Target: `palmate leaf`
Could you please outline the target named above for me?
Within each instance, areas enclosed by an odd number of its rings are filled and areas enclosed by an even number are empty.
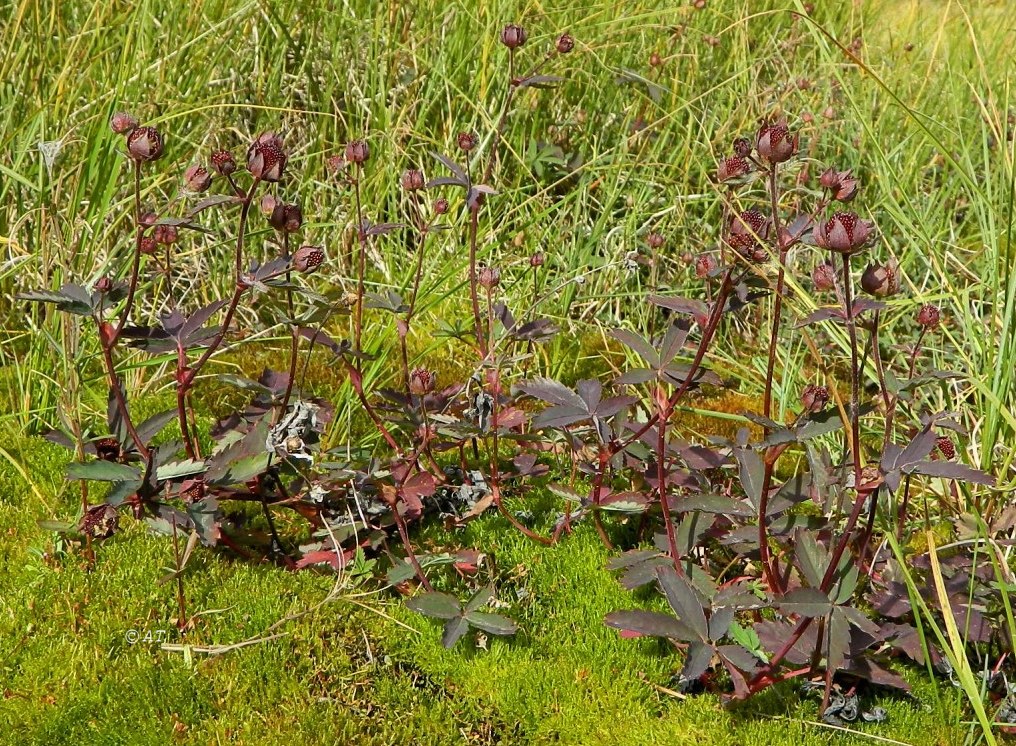
[[[976,484],[980,484],[993,487],[996,483],[995,477],[983,471],[953,461],[921,461],[911,465],[909,470],[922,475],[947,479]]]
[[[17,295],[18,299],[33,302],[52,303],[56,305],[57,309],[74,314],[86,316],[90,315],[97,306],[97,299],[95,295],[89,293],[82,286],[68,283],[62,286],[60,291],[40,290],[28,291]]]

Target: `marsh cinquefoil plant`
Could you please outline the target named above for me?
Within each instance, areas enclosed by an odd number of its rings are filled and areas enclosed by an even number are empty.
[[[642,362],[613,380],[585,379],[572,386],[540,374],[533,347],[554,335],[556,327],[536,313],[543,253],[524,260],[535,281],[530,310],[517,317],[503,296],[510,265],[482,256],[480,225],[497,204],[496,184],[506,123],[522,93],[559,82],[543,68],[576,47],[567,33],[527,67],[528,33],[513,23],[500,34],[507,56],[504,92],[494,128],[483,138],[466,129],[454,137],[456,155],[431,154],[446,174],[427,180],[419,163],[402,170],[405,212],[401,222],[371,222],[365,175],[375,166],[368,137],[352,140],[326,165],[350,196],[354,240],[350,296],[314,292],[304,280],[326,260],[319,245],[298,245],[304,211],[275,192],[289,170],[284,140],[269,131],[251,141],[243,166],[225,149],[185,171],[184,184],[195,200],[182,216],[143,210],[141,180],[164,154],[163,134],[122,113],[112,119],[133,172],[133,237],[123,276],[24,295],[91,321],[97,330],[108,387],[108,419],[92,436],[53,435],[80,455],[68,475],[83,481],[81,515],[72,530],[98,541],[114,535],[124,509],[170,535],[183,531],[246,556],[267,556],[294,569],[329,565],[338,569],[366,554],[390,556],[387,581],[410,592],[413,578],[423,588],[410,607],[445,622],[445,644],[452,645],[471,628],[511,635],[515,623],[483,609],[493,592],[472,587],[466,602],[433,588],[435,567],[452,566],[465,578],[476,571],[476,552],[420,553],[412,546],[413,523],[436,514],[452,529],[491,509],[536,542],[561,542],[579,521],[589,521],[617,556],[610,562],[625,587],[657,586],[673,613],[637,609],[611,613],[605,622],[628,634],[664,637],[685,651],[681,685],[723,687],[720,669],[738,699],[798,675],[821,680],[828,718],[844,718],[857,681],[905,689],[905,681],[884,664],[894,654],[940,665],[944,651],[920,635],[910,592],[935,585],[939,617],[962,614],[973,651],[997,670],[1008,649],[998,588],[984,581],[991,556],[939,564],[931,538],[919,540],[935,511],[952,510],[938,484],[994,484],[990,475],[960,464],[962,429],[954,413],[928,409],[920,391],[951,376],[922,366],[924,346],[943,324],[940,309],[889,302],[901,292],[900,269],[892,260],[875,263],[876,226],[848,208],[864,186],[850,171],[826,170],[814,190],[787,187],[800,152],[798,138],[784,119],[764,122],[753,139],[739,138],[717,172],[726,206],[721,245],[693,262],[703,298],[649,297],[666,324],[659,333],[614,327],[609,333]],[[744,414],[754,425],[728,440],[688,441],[681,420],[682,404],[697,390],[724,382],[709,366],[709,354],[734,318],[761,303],[769,316],[761,411]],[[444,381],[410,356],[425,256],[434,234],[462,235],[470,316],[453,330],[476,364],[466,380]],[[225,346],[242,304],[267,293],[290,342],[287,364],[254,380],[219,373],[215,378],[254,393],[246,407],[204,434],[194,413],[193,392],[212,357]],[[181,307],[173,251],[210,209],[235,213],[233,280],[229,296],[200,308]],[[376,435],[362,443],[319,443],[332,411],[328,401],[307,397],[299,384],[314,347],[335,355]],[[126,345],[174,358],[176,408],[138,422],[116,363]],[[783,349],[805,328],[828,338],[843,360],[814,360],[823,377],[802,389],[797,410],[782,420],[774,407]],[[403,241],[415,254],[406,279],[409,294],[368,292],[369,251],[378,240]],[[366,367],[383,345],[366,334],[365,316],[394,314],[399,363],[386,387],[368,391]],[[534,486],[563,498],[563,510],[541,531],[529,511],[512,510]],[[280,507],[298,512],[313,525],[313,538],[299,547],[286,546],[272,519]],[[831,300],[789,327],[786,299],[809,273],[814,293]],[[275,256],[254,258],[246,240],[252,213],[261,213],[274,233]],[[231,501],[256,503],[269,529],[267,543],[223,506]],[[91,505],[84,484],[94,480],[112,483],[103,503]],[[890,320],[898,337],[914,340],[903,352],[882,347]],[[153,325],[137,318],[156,302],[166,310]],[[650,241],[655,261],[666,246],[661,236]],[[179,440],[159,435],[174,420]],[[802,256],[815,256],[812,271],[801,271]],[[348,315],[347,331],[336,332],[339,313]],[[983,515],[1000,518],[989,500]]]

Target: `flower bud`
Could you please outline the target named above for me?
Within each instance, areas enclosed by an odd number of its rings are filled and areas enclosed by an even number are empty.
[[[322,247],[306,245],[300,247],[293,255],[291,260],[293,268],[302,273],[307,274],[314,272],[324,261],[324,255]]]
[[[449,209],[449,201],[445,198],[441,197],[434,201],[433,208],[435,214],[442,215],[447,213]]]
[[[195,193],[200,193],[206,191],[210,188],[212,181],[212,177],[205,167],[196,163],[186,170],[184,177],[185,188],[189,191]]]
[[[708,278],[718,265],[716,260],[711,254],[701,254],[695,261],[695,273],[697,278],[702,279]]]
[[[127,136],[127,147],[130,157],[139,163],[157,160],[161,157],[164,151],[163,137],[157,129],[149,126],[132,128]]]
[[[346,161],[359,165],[361,165],[368,161],[370,157],[370,149],[368,143],[361,139],[350,141],[346,146],[344,154]]]
[[[423,172],[417,169],[407,169],[402,175],[400,180],[402,188],[408,191],[415,191],[424,188],[425,184],[425,178]]]
[[[261,213],[267,218],[271,218],[276,206],[280,204],[280,201],[270,194],[265,193],[262,197],[259,203]]]
[[[158,251],[158,244],[156,240],[153,236],[145,236],[140,239],[139,245],[139,249],[142,254],[151,255],[155,255]]]
[[[852,176],[851,170],[839,172],[829,167],[820,177],[820,185],[825,189],[831,192],[832,199],[845,203],[851,201],[856,195],[858,188],[858,180]]]
[[[751,165],[747,159],[739,156],[731,156],[722,161],[717,170],[717,180],[721,182],[727,182],[741,177],[747,174],[751,171]]]
[[[569,54],[574,48],[574,39],[570,33],[563,33],[558,38],[556,42],[556,49],[561,54]]]
[[[806,413],[816,413],[824,409],[829,400],[829,392],[827,387],[811,384],[809,384],[802,390],[801,397],[802,410]]]
[[[478,143],[478,138],[473,132],[459,132],[456,139],[458,147],[465,152],[469,152],[473,150]]]
[[[409,389],[412,394],[418,396],[423,396],[433,391],[435,383],[436,376],[433,372],[421,367],[417,367],[411,371],[409,379]]]
[[[824,262],[817,265],[813,268],[811,276],[815,290],[821,292],[825,292],[835,288],[835,270],[831,264]]]
[[[158,219],[158,215],[153,211],[148,211],[144,212],[141,216],[140,221],[141,225],[147,228],[152,226],[156,223]]]
[[[212,153],[210,159],[213,166],[218,173],[223,176],[228,176],[235,172],[236,168],[236,164],[232,154],[224,150],[217,150]]]
[[[255,179],[268,182],[276,182],[280,180],[285,170],[288,160],[288,156],[284,149],[283,141],[276,133],[269,131],[261,134],[249,146],[247,154],[247,169]]]
[[[815,241],[818,246],[845,254],[851,254],[863,247],[873,235],[874,226],[871,222],[860,219],[854,212],[838,212],[827,221],[816,225],[813,232]]]
[[[928,329],[932,329],[938,326],[941,318],[940,309],[932,305],[928,304],[921,307],[917,316],[917,321],[919,325]]]
[[[94,286],[95,291],[104,294],[109,292],[113,287],[113,282],[109,276],[103,276],[97,280]]]
[[[161,224],[155,226],[153,230],[153,237],[156,243],[164,245],[171,245],[178,240],[178,230],[176,226]]]
[[[785,118],[776,122],[763,125],[758,132],[756,140],[756,148],[760,156],[772,163],[777,163],[786,161],[796,153],[798,145],[798,137],[790,133]]]
[[[861,285],[863,290],[874,297],[882,298],[891,296],[899,292],[900,287],[898,269],[895,262],[891,261],[887,264],[873,264],[868,266],[861,277]]]
[[[736,157],[743,158],[747,158],[751,155],[752,149],[752,145],[749,139],[741,137],[743,138],[738,138],[733,141],[733,151]]]
[[[280,201],[275,204],[269,219],[270,225],[276,230],[280,232],[292,233],[298,231],[302,225],[302,210],[297,204],[286,204]]]
[[[651,249],[656,250],[662,247],[665,243],[665,239],[663,235],[657,232],[651,232],[646,237],[646,243]]]
[[[130,114],[125,112],[118,112],[113,114],[110,120],[110,128],[117,134],[126,135],[139,125],[138,120]]]
[[[478,283],[483,287],[487,289],[491,289],[498,286],[500,282],[500,272],[498,268],[489,266],[482,266],[478,272]]]
[[[528,37],[527,33],[522,26],[515,24],[508,24],[502,30],[500,39],[502,43],[512,51],[524,45]]]
[[[530,258],[530,266],[533,268],[538,268],[543,266],[545,262],[545,258],[543,252],[535,252]]]

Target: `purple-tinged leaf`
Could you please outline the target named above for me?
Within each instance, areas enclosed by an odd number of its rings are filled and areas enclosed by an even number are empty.
[[[756,509],[741,499],[722,495],[699,493],[679,498],[672,498],[672,507],[682,512],[699,511],[737,517],[751,517],[756,515]]]
[[[842,309],[835,307],[820,307],[806,316],[795,324],[795,328],[801,328],[816,323],[833,318],[843,319],[844,315]]]
[[[572,390],[555,380],[542,377],[538,377],[518,384],[517,388],[528,395],[551,404],[574,407],[578,409],[585,409],[586,405],[583,399]]]
[[[856,657],[848,660],[843,669],[845,673],[862,678],[878,686],[909,692],[911,690],[910,686],[903,678],[880,666],[868,657]]]
[[[649,295],[649,301],[655,305],[668,309],[677,313],[690,315],[694,317],[698,317],[706,315],[709,310],[706,304],[702,301],[680,297],[668,297],[657,295]]]
[[[740,482],[745,493],[756,509],[760,503],[763,484],[764,466],[761,458],[755,451],[749,448],[739,447],[732,450],[733,454],[738,463]]]
[[[468,183],[458,178],[452,177],[438,177],[428,181],[426,186],[429,188],[433,188],[443,186],[454,186],[462,188],[468,188]]]
[[[996,478],[992,475],[980,470],[959,463],[948,461],[922,461],[911,465],[906,470],[927,476],[936,477],[969,483],[986,485],[992,488],[996,483]]]
[[[694,641],[699,638],[692,630],[672,615],[641,610],[614,611],[607,614],[604,621],[607,626],[638,636],[664,637],[670,639],[686,641]]]
[[[877,311],[882,310],[887,307],[884,302],[873,300],[869,298],[861,297],[855,300],[852,305],[852,312],[855,318],[863,313],[867,311]]]
[[[735,609],[729,606],[714,609],[710,615],[708,628],[709,630],[709,639],[713,641],[717,641],[721,639],[726,635],[735,616]]]
[[[226,195],[213,195],[206,197],[195,204],[188,213],[188,218],[192,218],[204,210],[226,204],[240,204],[244,199],[235,195]]]
[[[798,588],[775,600],[776,607],[785,614],[792,614],[804,617],[819,617],[829,613],[832,608],[832,604],[827,596],[816,588]]]
[[[533,428],[537,429],[546,428],[564,428],[588,420],[590,416],[583,405],[582,407],[560,406],[553,406],[540,413],[533,421]]]
[[[598,417],[603,418],[609,418],[638,401],[637,397],[631,396],[617,396],[615,397],[610,397],[601,401],[596,405],[594,414]]]
[[[709,640],[708,631],[708,624],[703,607],[704,601],[693,587],[683,576],[679,575],[673,567],[668,565],[657,568],[657,578],[660,586],[667,598],[669,604],[681,622],[687,625],[696,635],[699,640],[705,641]]]
[[[658,366],[660,359],[660,355],[644,338],[633,332],[623,329],[613,329],[610,333],[613,337],[632,350],[650,366]]]
[[[608,559],[606,566],[608,570],[616,570],[625,569],[634,565],[642,563],[660,556],[659,552],[651,550],[631,550],[619,556]]]
[[[638,385],[646,383],[657,378],[657,372],[646,368],[639,368],[627,371],[613,382],[617,385]]]
[[[694,681],[699,679],[708,669],[713,657],[714,651],[712,646],[703,642],[695,641],[689,645],[683,667],[679,675],[682,681]]]
[[[470,182],[467,174],[457,163],[450,158],[438,152],[431,151],[430,155],[451,171],[463,187],[467,186]]]
[[[202,328],[212,315],[228,303],[224,300],[219,300],[205,306],[194,313],[182,324],[176,337],[186,344],[189,340],[190,336]]]
[[[149,443],[178,413],[174,410],[167,410],[149,417],[137,426],[136,430],[139,436],[144,443]]]

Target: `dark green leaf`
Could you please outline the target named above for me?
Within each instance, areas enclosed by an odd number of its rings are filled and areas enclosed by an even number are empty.
[[[499,614],[474,611],[465,612],[464,619],[472,626],[494,635],[509,635],[514,634],[517,630],[517,624],[512,620]]]
[[[450,619],[460,616],[462,612],[461,605],[455,597],[443,592],[427,592],[406,600],[406,606],[414,611],[429,617],[444,619]]]
[[[96,460],[84,463],[75,462],[68,465],[67,472],[67,479],[83,479],[87,480],[117,482],[139,480],[142,476],[138,469],[130,465],[101,460]]]
[[[775,600],[776,607],[786,614],[794,614],[804,617],[817,617],[826,615],[832,608],[832,604],[826,595],[816,588],[798,588]]]

